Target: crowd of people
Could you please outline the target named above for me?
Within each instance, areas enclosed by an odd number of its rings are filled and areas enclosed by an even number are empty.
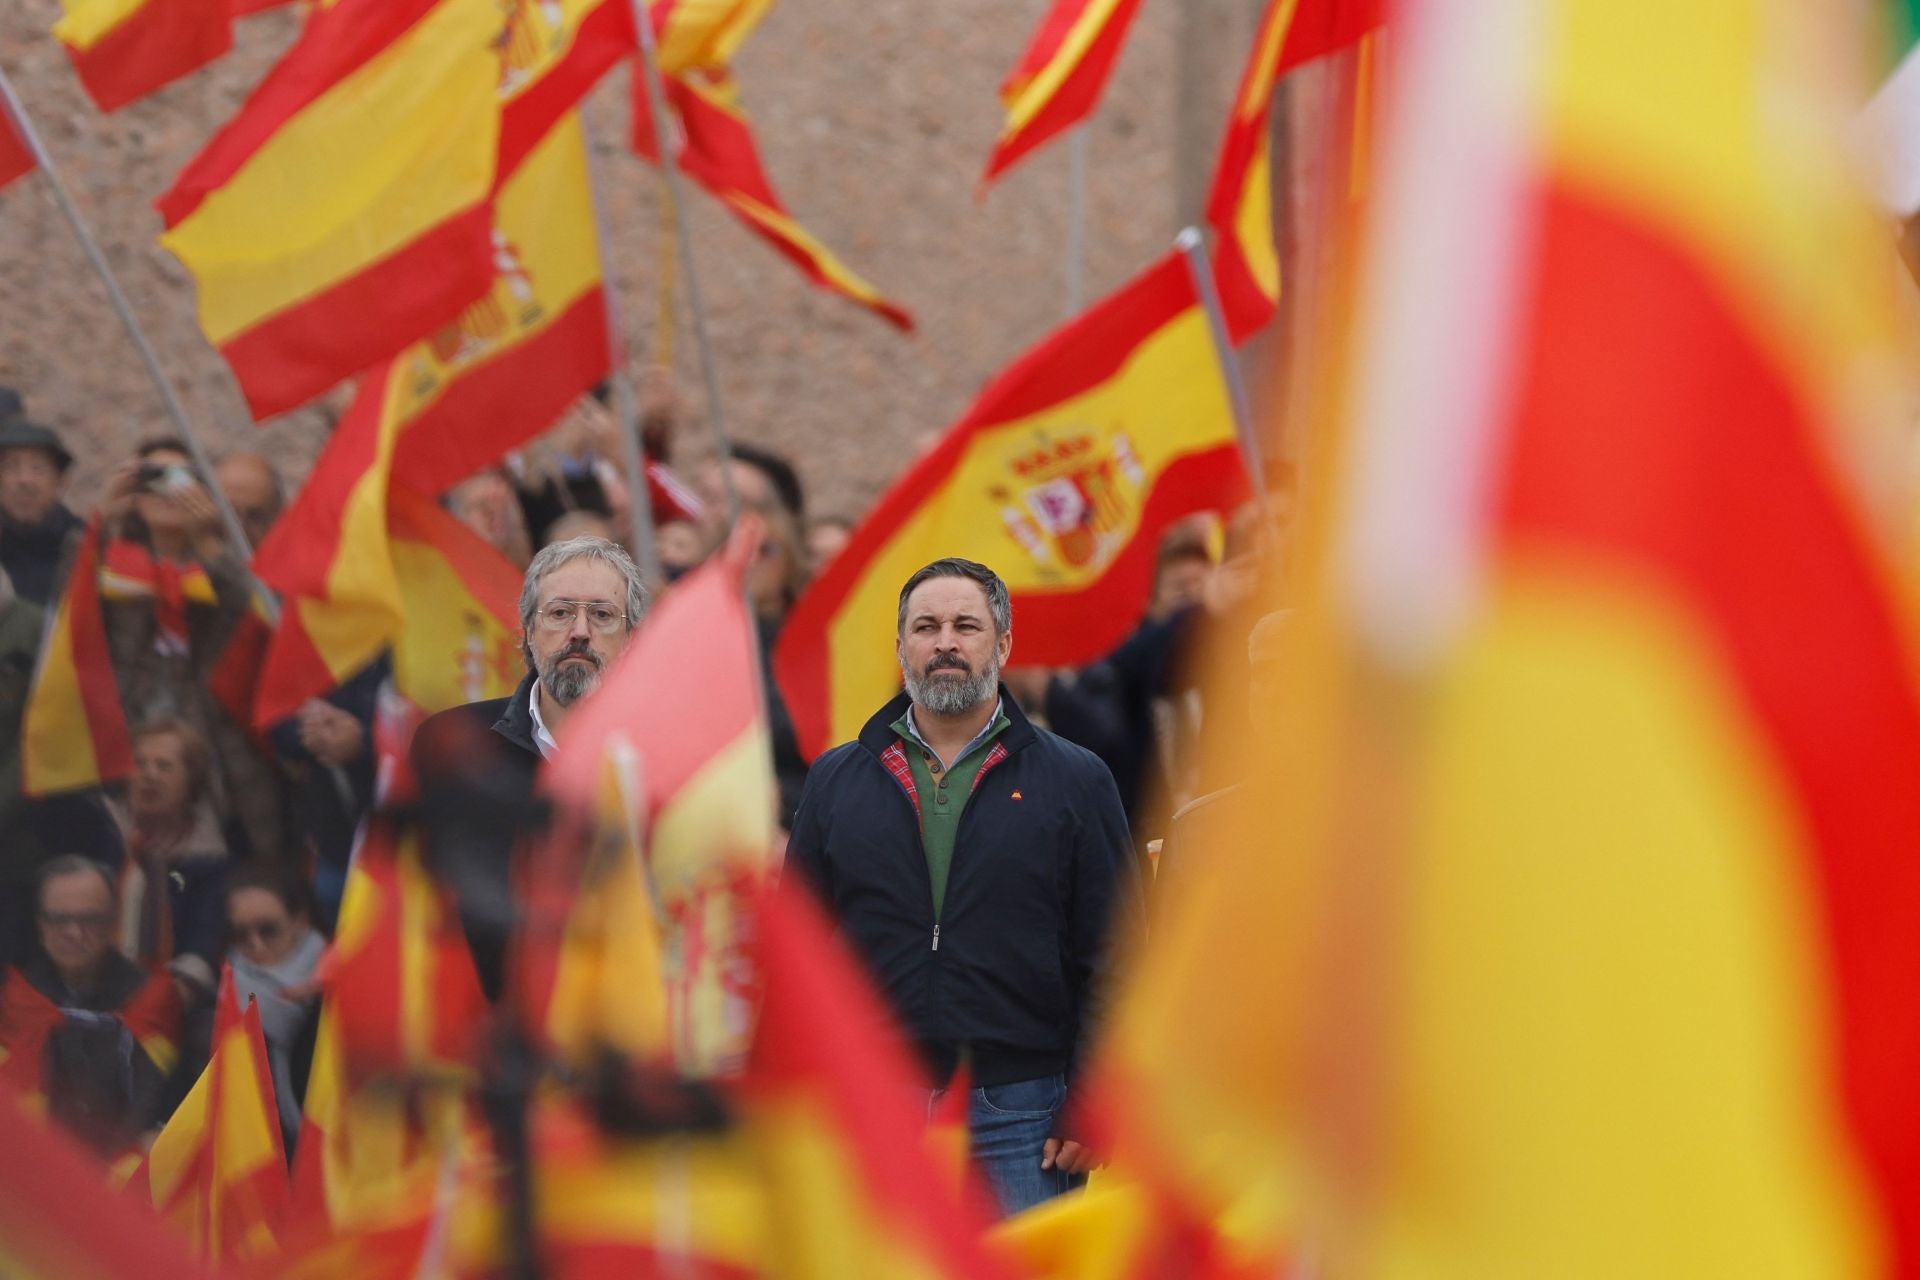
[[[65,504],[72,452],[9,391],[0,387],[0,927],[0,1074],[45,1099],[48,1112],[105,1156],[135,1150],[163,1124],[208,1060],[215,991],[225,968],[240,998],[259,1002],[281,1123],[293,1152],[317,1017],[317,968],[338,911],[355,840],[375,799],[374,707],[390,671],[384,658],[261,734],[221,680],[224,660],[257,589],[212,497],[216,485],[258,546],[288,501],[284,480],[260,454],[232,452],[204,477],[178,439],[145,439],[111,473],[89,518]],[[602,669],[637,622],[648,594],[666,588],[724,540],[730,506],[757,514],[767,533],[746,578],[764,658],[808,580],[846,546],[854,520],[809,509],[799,469],[779,452],[745,445],[691,467],[685,485],[665,466],[672,407],[657,396],[645,415],[653,546],[666,582],[643,583],[630,558],[634,513],[609,415],[591,399],[540,442],[453,487],[442,504],[528,577],[520,608],[531,667],[516,706],[484,704],[480,718],[513,741],[530,778],[577,686],[564,680],[569,663]],[[987,664],[989,683],[958,717],[972,728],[965,743],[918,735],[944,704],[919,702],[880,713],[924,754],[920,792],[947,803],[949,777],[975,777],[991,743],[1071,742],[1073,755],[1029,754],[1031,775],[1114,799],[1111,821],[1086,857],[1146,866],[1183,803],[1231,778],[1231,761],[1209,760],[1202,731],[1245,716],[1244,706],[1210,706],[1189,661],[1214,633],[1248,634],[1252,550],[1268,528],[1251,510],[1232,519],[1195,518],[1164,532],[1151,602],[1136,631],[1111,654],[1074,672]],[[89,522],[98,522],[99,600],[114,678],[132,745],[132,775],[105,788],[30,798],[21,787],[21,729],[40,648]],[[848,803],[814,787],[769,665],[763,673],[782,835],[793,830],[795,856],[822,877],[836,856],[821,814]],[[970,619],[941,621],[954,648],[929,640],[926,688],[959,671],[979,677]],[[993,1087],[1031,1084],[1020,1071],[1038,1060],[1049,1080],[1065,1069],[1066,1053],[983,1052]],[[969,568],[994,636],[1007,632],[992,585]],[[917,687],[908,654],[908,587],[902,594],[901,661],[909,693]],[[1078,1155],[1048,1156],[1061,1177],[1079,1172]],[[975,882],[955,882],[963,904]]]

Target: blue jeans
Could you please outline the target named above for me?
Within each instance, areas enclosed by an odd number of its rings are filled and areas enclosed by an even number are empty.
[[[1054,1133],[1054,1121],[1067,1096],[1064,1075],[1047,1077],[971,1089],[968,1110],[969,1146],[974,1163],[984,1173],[1004,1215],[1011,1215],[1084,1184],[1085,1175],[1070,1175],[1056,1168],[1041,1169],[1043,1142]],[[930,1117],[946,1091],[930,1092],[926,1111]]]

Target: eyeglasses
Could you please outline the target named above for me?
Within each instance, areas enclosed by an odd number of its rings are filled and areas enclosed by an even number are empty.
[[[236,942],[244,942],[250,938],[257,938],[261,943],[270,944],[278,940],[282,935],[284,928],[284,922],[269,920],[254,922],[231,922],[231,930]]]
[[[603,602],[595,602],[557,600],[537,612],[542,630],[556,633],[570,630],[583,611],[592,629],[603,633],[613,631],[627,621],[627,614]]]
[[[111,912],[80,912],[74,913],[41,911],[38,915],[41,922],[50,929],[56,930],[69,928],[90,932],[104,931],[111,923],[113,918]]]

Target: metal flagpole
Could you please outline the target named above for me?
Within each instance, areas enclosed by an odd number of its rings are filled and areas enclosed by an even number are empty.
[[[709,423],[719,455],[719,466],[727,508],[727,524],[730,529],[739,519],[740,503],[728,462],[732,452],[723,412],[717,366],[707,330],[703,301],[691,246],[691,232],[674,152],[672,132],[658,60],[658,51],[647,5],[641,0],[629,0],[638,37],[645,88],[678,249],[707,394]]]
[[[1260,446],[1254,427],[1249,398],[1235,358],[1209,262],[1204,251],[1202,234],[1190,225],[1176,236],[1175,246],[1184,257],[1205,315],[1216,354],[1228,392],[1238,440],[1256,492],[1264,492],[1264,471]]]
[[[1069,140],[1069,171],[1067,261],[1067,309],[1069,318],[1077,315],[1083,307],[1085,290],[1087,195],[1089,160],[1088,126],[1084,123],[1075,128]]]
[[[614,390],[614,407],[621,437],[622,461],[628,484],[632,548],[646,581],[657,586],[665,581],[654,538],[651,496],[641,442],[637,400],[626,364],[603,192],[591,141],[583,136],[596,238],[598,242],[609,355],[609,376]]]
[[[278,623],[278,603],[252,575],[250,564],[252,549],[237,515],[214,476],[213,463],[164,372],[153,349],[91,231],[67,189],[4,69],[0,69],[0,102],[45,178],[83,251],[104,286],[114,311],[131,339],[201,475],[201,479],[222,520],[228,538],[240,554],[243,570],[266,606],[271,621]]]

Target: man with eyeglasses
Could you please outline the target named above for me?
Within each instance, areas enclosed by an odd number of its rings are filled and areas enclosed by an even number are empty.
[[[514,847],[541,821],[533,800],[538,767],[555,752],[555,738],[576,706],[598,689],[608,667],[629,642],[648,601],[643,577],[624,549],[611,541],[589,535],[543,547],[528,566],[519,603],[527,675],[510,696],[446,710],[422,723],[411,751],[419,781],[429,860],[456,896],[482,985],[491,999],[499,995],[506,941],[518,918],[510,869]]]
[[[182,1005],[174,984],[164,972],[145,969],[115,948],[116,889],[107,869],[83,857],[69,854],[50,859],[40,871],[37,907],[39,950],[21,970],[9,971],[0,983],[0,1073],[25,1092],[43,1094],[49,1114],[100,1152],[114,1154],[164,1118],[157,1112],[176,1053]]]

